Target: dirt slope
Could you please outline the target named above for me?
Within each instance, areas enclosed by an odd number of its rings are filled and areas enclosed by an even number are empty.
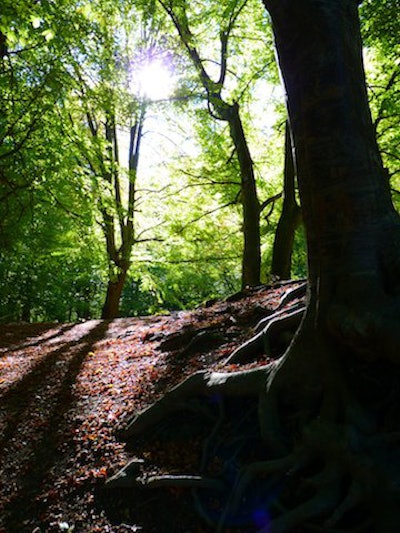
[[[112,517],[106,515],[97,496],[107,477],[113,474],[133,456],[117,438],[118,431],[133,413],[152,402],[167,389],[198,369],[221,367],[231,351],[252,334],[252,327],[275,308],[292,283],[272,287],[263,287],[242,293],[231,299],[189,312],[181,312],[167,316],[117,319],[112,321],[94,320],[78,324],[13,324],[0,326],[0,533],[76,532],[80,533],[141,531],[147,533],[154,531],[170,533],[160,513],[140,512],[141,502],[137,502],[137,518],[129,517],[129,524],[112,524]],[[182,509],[186,498],[179,493],[171,493],[168,505],[171,513],[181,517],[179,531],[194,532],[207,531]],[[162,467],[177,459],[169,457],[155,444],[144,452]],[[195,450],[189,449],[183,457],[182,450],[176,451],[177,456],[188,463],[196,461]]]

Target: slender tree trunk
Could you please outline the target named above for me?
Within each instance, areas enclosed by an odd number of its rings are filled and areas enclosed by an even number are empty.
[[[112,319],[118,316],[120,301],[124,285],[127,275],[128,269],[123,267],[118,274],[116,279],[109,280],[107,288],[106,298],[103,306],[102,310],[101,319]]]
[[[289,125],[287,121],[285,135],[285,151],[284,174],[284,182],[283,203],[281,215],[276,229],[273,250],[271,270],[271,275],[278,279],[290,279],[291,275],[291,267],[293,247],[295,232],[301,222],[301,211],[296,201],[295,188],[295,171],[293,159],[291,138]]]
[[[135,242],[134,221],[136,202],[136,183],[143,127],[146,113],[146,102],[142,102],[140,112],[130,130],[130,143],[128,155],[129,182],[127,196],[127,207],[124,206],[119,174],[119,155],[117,133],[113,116],[106,128],[106,139],[108,140],[109,158],[116,166],[111,172],[108,180],[114,190],[116,217],[104,208],[103,212],[104,227],[108,257],[112,271],[117,270],[117,278],[113,271],[108,284],[106,297],[102,312],[102,319],[111,319],[118,316],[120,299],[130,266],[131,251]],[[120,238],[120,244],[118,247],[115,236],[117,226]]]
[[[261,258],[260,233],[260,206],[257,196],[253,165],[249,149],[241,121],[238,103],[229,104],[222,98],[221,93],[226,78],[228,57],[228,44],[230,35],[245,4],[235,3],[230,7],[230,23],[220,33],[220,69],[218,83],[213,80],[205,68],[205,61],[202,60],[198,50],[195,45],[195,39],[191,31],[185,7],[178,8],[171,2],[159,1],[170,17],[176,28],[194,66],[199,74],[199,78],[206,92],[210,113],[214,118],[228,122],[231,138],[235,147],[240,169],[242,206],[243,206],[243,235],[244,239],[242,261],[242,287],[260,285]]]
[[[236,103],[227,107],[221,115],[228,121],[231,138],[235,147],[239,163],[241,180],[241,196],[243,211],[243,234],[244,244],[242,260],[242,287],[260,285],[261,246],[260,241],[260,206],[257,194],[254,172],[253,163],[245,135],[240,117],[239,109],[239,105]]]

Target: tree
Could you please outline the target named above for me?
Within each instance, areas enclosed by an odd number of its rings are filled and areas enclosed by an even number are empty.
[[[290,279],[291,275],[292,255],[295,232],[301,221],[301,211],[296,200],[296,187],[295,170],[293,158],[290,127],[288,122],[286,122],[285,133],[285,150],[284,173],[283,201],[281,214],[276,229],[273,250],[271,268],[271,275],[275,278],[283,280]]]
[[[136,206],[136,182],[143,128],[145,117],[146,106],[143,102],[132,118],[129,127],[129,142],[127,172],[128,176],[126,187],[127,191],[124,198],[122,174],[117,126],[117,113],[112,104],[103,111],[104,123],[100,120],[94,120],[90,112],[87,113],[89,129],[93,138],[95,150],[87,159],[96,179],[104,182],[106,194],[101,190],[100,184],[98,197],[100,210],[102,215],[102,227],[104,235],[109,266],[109,277],[106,296],[101,317],[106,319],[118,317],[119,303],[130,265],[132,248],[136,240],[134,224],[134,217]],[[104,147],[99,149],[99,138]]]
[[[133,419],[126,433],[127,438],[158,427],[160,421],[186,409],[211,416],[216,405],[227,404],[219,410],[213,430],[205,443],[200,475],[183,478],[156,476],[140,482],[148,487],[171,483],[193,486],[197,505],[205,519],[222,531],[234,524],[245,523],[248,530],[280,532],[289,531],[396,531],[400,525],[399,500],[400,465],[398,448],[399,354],[400,337],[398,323],[399,310],[400,220],[393,206],[386,174],[380,157],[368,104],[364,75],[357,0],[264,0],[273,24],[279,62],[286,89],[289,117],[294,139],[295,157],[308,250],[308,293],[305,313],[297,308],[285,315],[278,313],[262,321],[263,333],[246,345],[240,356],[244,360],[264,338],[268,346],[280,324],[303,321],[285,353],[270,363],[257,369],[232,373],[202,372],[194,375]],[[222,465],[214,479],[210,479],[215,465],[215,455]],[[113,484],[118,484],[134,470],[131,465]],[[215,517],[215,499],[222,503],[220,518]],[[200,406],[193,401],[197,396],[204,400]],[[220,442],[215,436],[218,431],[224,432]],[[227,435],[228,427],[235,433],[231,439]]]
[[[91,230],[93,209],[89,199],[86,176],[77,174],[77,165],[68,136],[64,135],[65,123],[60,108],[73,87],[66,53],[72,47],[77,55],[85,49],[84,42],[88,36],[87,20],[80,9],[75,10],[73,2],[64,2],[62,7],[46,3],[25,4],[8,1],[3,3],[0,24],[0,98],[2,110],[0,121],[0,300],[0,321],[36,321],[51,320],[68,321],[98,315],[98,300],[96,293],[102,285],[104,265],[97,246],[97,235]]]
[[[220,24],[218,44],[220,57],[215,61],[202,56],[200,52],[200,44],[192,30],[189,20],[188,7],[185,1],[159,1],[162,6],[171,19],[177,31],[189,57],[198,74],[202,86],[206,94],[207,103],[210,114],[217,120],[228,123],[230,136],[238,162],[241,185],[241,200],[243,215],[242,231],[243,235],[242,280],[242,286],[254,286],[260,284],[261,258],[260,217],[261,207],[258,197],[253,163],[240,112],[239,96],[234,97],[232,101],[224,96],[224,92],[229,83],[230,42],[239,18],[249,2],[245,0],[230,2],[223,11],[223,17]],[[214,77],[209,73],[217,66],[218,74]],[[208,61],[212,67],[206,67]],[[212,15],[217,18],[215,11]]]
[[[145,106],[142,106],[137,119],[130,127],[130,141],[128,163],[129,180],[128,191],[128,200],[125,216],[122,201],[122,193],[119,181],[119,158],[117,134],[115,117],[112,117],[110,122],[106,122],[106,138],[109,145],[111,168],[108,179],[109,183],[113,185],[115,193],[116,207],[118,215],[120,234],[120,245],[116,245],[114,215],[109,213],[107,208],[103,208],[104,228],[108,256],[115,270],[111,275],[108,283],[106,299],[102,311],[102,318],[112,318],[117,317],[120,298],[130,264],[132,247],[135,241],[134,228],[135,196],[136,180],[143,126],[145,114]]]
[[[135,224],[135,217],[137,210],[137,179],[141,144],[143,136],[146,114],[151,103],[147,95],[134,90],[132,77],[137,76],[139,70],[151,62],[153,56],[164,53],[157,42],[156,29],[152,28],[153,20],[148,21],[137,11],[126,6],[126,21],[122,23],[122,13],[113,6],[107,5],[97,12],[99,22],[85,56],[72,53],[70,60],[74,71],[75,91],[67,103],[69,114],[69,124],[73,126],[73,138],[81,173],[90,175],[93,183],[92,194],[101,216],[101,224],[109,267],[109,276],[105,300],[101,315],[105,319],[115,318],[118,314],[121,296],[131,264],[132,247],[142,240]]]
[[[0,99],[2,111],[0,121],[0,200],[4,210],[1,217],[0,231],[5,234],[9,233],[8,221],[10,219],[9,212],[19,202],[16,219],[30,204],[30,192],[41,178],[41,164],[44,152],[38,142],[40,124],[40,119],[46,121],[55,102],[54,89],[60,90],[60,84],[62,77],[60,66],[56,58],[50,59],[49,45],[41,30],[33,22],[39,15],[34,9],[6,2],[0,23]],[[18,196],[18,202],[14,202],[14,206],[9,206]],[[15,219],[9,225],[12,229]]]

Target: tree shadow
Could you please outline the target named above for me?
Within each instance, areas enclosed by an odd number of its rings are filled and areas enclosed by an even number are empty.
[[[23,532],[26,523],[40,511],[36,498],[40,493],[42,482],[57,459],[57,448],[65,439],[65,433],[68,423],[66,415],[75,402],[73,386],[84,362],[93,345],[105,337],[109,324],[105,321],[96,321],[89,331],[85,330],[74,340],[51,352],[36,364],[34,368],[0,398],[5,427],[0,444],[1,475],[3,482],[6,503],[3,512],[3,520],[0,524],[8,532]]]
[[[12,324],[1,327],[0,334],[0,354],[2,351],[4,356],[23,349],[43,345],[41,344],[45,343],[60,336],[73,328],[77,325],[73,323],[60,325],[54,324],[45,323],[41,324]],[[46,332],[55,328],[58,329],[51,335],[45,336]]]

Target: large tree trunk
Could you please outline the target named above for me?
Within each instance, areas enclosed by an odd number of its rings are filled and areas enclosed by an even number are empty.
[[[271,267],[271,274],[274,278],[283,280],[290,279],[291,273],[292,256],[295,233],[301,222],[301,210],[296,201],[295,184],[295,171],[293,158],[290,128],[288,122],[286,123],[285,140],[284,184],[283,201],[282,210],[275,234]]]
[[[362,351],[370,342],[368,334],[373,333],[375,340],[381,326],[386,329],[384,315],[392,304],[398,305],[396,296],[398,283],[399,253],[399,218],[393,207],[386,175],[384,171],[374,133],[366,92],[356,0],[308,0],[284,1],[264,0],[272,17],[280,65],[288,97],[288,110],[294,138],[296,163],[303,215],[307,235],[310,302],[309,308],[316,316],[318,327],[337,334],[346,345],[358,343],[357,350]]]
[[[387,436],[398,432],[398,418],[387,414],[394,409],[385,399],[389,393],[394,403],[398,402],[399,371],[391,362],[398,363],[400,340],[399,325],[400,221],[391,201],[390,191],[376,141],[368,104],[362,57],[362,49],[356,0],[263,0],[272,18],[280,67],[286,88],[289,118],[294,140],[296,164],[303,218],[307,236],[309,279],[307,308],[301,327],[285,355],[278,361],[268,380],[264,409],[270,419],[265,419],[265,432],[277,454],[290,447],[275,412],[295,410],[298,414],[291,424],[290,434],[301,433],[305,445],[317,452],[326,466],[351,477],[351,494],[342,499],[336,492],[330,504],[341,509],[330,518],[340,522],[348,511],[362,502],[372,530],[393,531],[399,527],[398,491],[394,488],[399,476],[398,468],[389,473],[382,468],[383,458],[397,438]],[[315,515],[329,512],[321,498],[314,497],[303,507],[275,521],[277,530],[287,530]],[[337,484],[323,476],[325,485]],[[373,513],[366,510],[373,501],[375,506]],[[336,434],[338,442],[332,445]]]

